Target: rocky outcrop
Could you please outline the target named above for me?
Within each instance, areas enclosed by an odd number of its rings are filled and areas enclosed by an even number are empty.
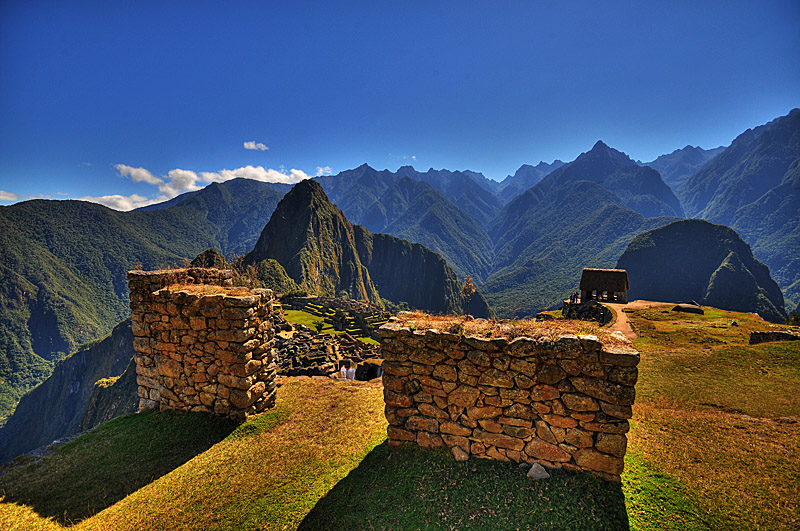
[[[94,387],[79,427],[80,432],[89,430],[111,419],[138,411],[139,402],[135,363],[133,357],[122,375],[102,379],[95,382]]]
[[[420,245],[385,234],[373,234],[362,227],[356,226],[356,241],[363,262],[368,268],[381,296],[395,302],[405,302],[411,307],[425,310],[432,313],[461,314],[465,311],[465,300],[461,292],[461,285],[455,273],[441,256]],[[477,292],[472,297],[469,310],[471,314],[477,317],[489,317],[489,306],[482,295]]]
[[[275,405],[276,372],[273,360],[274,328],[272,317],[272,291],[263,289],[230,288],[232,274],[230,270],[192,268],[179,270],[149,272],[131,271],[129,278],[136,367],[140,410],[153,408],[211,412],[240,421]]]
[[[602,304],[595,300],[589,300],[585,302],[575,303],[565,302],[562,308],[562,316],[567,319],[590,320],[596,321],[602,325],[613,321],[613,312]]]
[[[98,380],[120,376],[133,358],[133,340],[130,320],[126,320],[116,326],[110,335],[105,338],[86,345],[73,354],[58,363],[50,377],[22,397],[14,413],[0,431],[0,462],[6,461],[32,449],[48,444],[54,440],[75,434],[82,429],[81,425],[95,389],[95,384]]]
[[[780,322],[785,321],[784,302],[780,288],[770,275],[769,269],[754,257],[749,247],[732,228],[700,220],[682,220],[641,234],[634,238],[617,262],[617,268],[626,269],[630,280],[629,299],[640,299],[664,301],[698,301],[701,305],[736,311],[757,313],[766,320]]]
[[[434,331],[412,331],[398,322],[390,322],[379,329],[384,360],[384,393],[390,446],[409,443],[427,447],[449,448],[460,460],[472,456],[519,462],[538,462],[549,467],[588,471],[614,481],[620,481],[627,445],[628,420],[632,415],[639,353],[629,347],[604,345],[593,336],[562,336],[556,340],[519,337],[510,342],[503,338],[484,339]]]

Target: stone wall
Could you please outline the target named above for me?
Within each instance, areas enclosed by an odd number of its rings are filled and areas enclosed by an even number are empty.
[[[390,446],[411,443],[426,447],[449,448],[460,461],[472,456],[519,462],[538,462],[549,467],[586,470],[613,481],[620,481],[627,444],[628,420],[632,415],[639,353],[629,347],[604,345],[594,336],[563,336],[555,340],[522,337],[509,341],[503,338],[487,339],[430,331],[413,331],[398,322],[390,322],[379,329],[383,357],[385,409]]]
[[[750,335],[749,344],[752,345],[768,342],[800,340],[800,333],[796,333],[789,331],[753,331]]]
[[[140,410],[154,408],[212,412],[239,420],[274,406],[276,390],[276,371],[273,352],[274,336],[272,313],[273,296],[270,290],[250,290],[232,287],[232,271],[189,267],[185,269],[151,272],[133,271],[128,274],[130,291],[136,367]]]

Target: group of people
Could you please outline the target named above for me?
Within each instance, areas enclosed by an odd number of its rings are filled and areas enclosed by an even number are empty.
[[[570,295],[570,303],[573,304],[577,304],[580,300],[580,295],[577,291]]]
[[[351,360],[343,360],[342,364],[340,368],[340,378],[348,380],[355,380],[355,375],[356,371]]]

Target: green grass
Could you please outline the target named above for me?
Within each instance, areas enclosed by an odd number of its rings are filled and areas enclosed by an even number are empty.
[[[54,456],[27,465],[10,466],[0,480],[0,493],[5,495],[4,503],[12,502],[29,506],[42,516],[51,517],[64,524],[78,521],[117,502],[129,494],[148,484],[206,450],[232,432],[236,426],[226,419],[199,413],[160,412],[150,411],[118,418],[106,423],[89,433],[57,449]]]
[[[531,482],[515,464],[478,460],[456,463],[447,452],[410,447],[390,449],[386,444],[382,389],[377,382],[340,383],[326,379],[292,378],[279,388],[277,408],[237,428],[214,425],[210,417],[167,413],[138,414],[110,422],[39,462],[21,465],[1,477],[0,529],[58,529],[62,526],[45,516],[86,515],[75,529],[605,529],[797,529],[800,492],[800,425],[798,417],[800,345],[790,342],[747,346],[740,331],[722,324],[736,318],[745,329],[769,326],[749,315],[724,312],[703,316],[663,314],[653,308],[628,314],[644,345],[622,485],[609,483],[585,474],[555,471],[549,481]],[[157,456],[176,452],[194,439],[206,442],[173,461]],[[698,347],[694,340],[704,327],[719,342]],[[142,473],[154,460],[163,462],[155,471]],[[658,333],[648,336],[642,331],[650,327]]]
[[[324,317],[314,315],[308,312],[300,310],[284,310],[284,316],[287,321],[295,325],[303,325],[316,332],[324,334],[337,334],[344,333],[344,331],[338,331],[333,328],[332,324],[326,322]],[[378,342],[368,337],[361,335],[365,332],[359,328],[347,329],[349,334],[365,343],[377,346]],[[317,328],[321,323],[321,329]]]
[[[323,317],[316,316],[301,310],[284,310],[284,316],[289,323],[296,325],[304,325],[313,331],[317,331],[319,325],[323,325],[319,333],[336,333],[331,324],[325,322]]]
[[[621,485],[603,481],[588,474],[554,471],[549,481],[533,482],[516,464],[485,460],[456,463],[448,451],[405,447],[391,449],[384,443],[373,450],[348,476],[322,497],[300,525],[300,530],[353,529],[481,529],[493,530],[514,529],[626,529],[628,522]]]
[[[628,313],[631,325],[640,336],[635,342],[642,355],[629,445],[639,462],[670,477],[673,483],[694,494],[704,519],[716,528],[737,529],[797,527],[800,495],[800,389],[800,345],[795,342],[780,342],[749,346],[749,331],[771,329],[771,325],[749,314],[707,309],[705,315],[674,313],[666,306]],[[735,319],[739,326],[730,326]]]

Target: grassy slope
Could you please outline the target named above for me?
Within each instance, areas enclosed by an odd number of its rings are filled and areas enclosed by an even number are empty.
[[[162,476],[123,499],[106,495],[149,459],[121,453],[117,463],[97,460],[100,437],[84,437],[39,463],[18,467],[0,478],[0,486],[7,494],[0,504],[0,529],[60,528],[38,515],[80,510],[91,500],[101,499],[105,510],[80,522],[75,528],[102,529],[174,528],[355,529],[403,529],[630,528],[637,529],[778,528],[797,526],[797,501],[800,497],[800,425],[784,417],[797,417],[800,405],[800,344],[785,343],[745,346],[748,331],[768,326],[747,314],[711,311],[702,316],[673,314],[657,307],[628,315],[641,338],[637,343],[642,353],[638,390],[622,487],[586,475],[555,472],[548,482],[529,482],[515,465],[477,460],[457,464],[448,453],[415,449],[390,450],[386,445],[381,388],[376,384],[357,382],[343,385],[322,379],[297,378],[281,387],[276,410],[246,424],[210,448],[182,465],[165,465]],[[181,447],[180,430],[194,437],[215,431],[192,420],[180,424],[181,414],[172,414],[171,430],[164,431],[136,423],[144,414],[106,423],[109,435],[123,431],[125,421],[130,431],[154,447]],[[89,477],[78,494],[70,477],[57,479],[50,470],[64,470],[69,464]],[[49,512],[28,493],[38,490],[40,497],[59,500]],[[735,317],[740,327],[729,326]]]
[[[749,331],[767,329],[770,325],[751,315],[708,309],[704,316],[672,313],[666,306],[629,313],[633,328],[641,336],[635,343],[642,355],[633,424],[630,436],[631,451],[625,460],[638,459],[663,472],[694,495],[705,521],[716,527],[749,529],[799,526],[800,469],[800,342],[782,342],[748,346]],[[730,326],[734,318],[740,326]]]

